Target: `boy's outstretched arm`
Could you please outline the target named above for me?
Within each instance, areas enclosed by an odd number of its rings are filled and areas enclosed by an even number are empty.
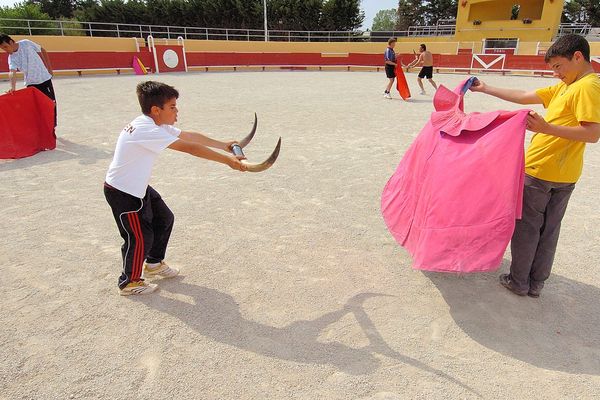
[[[172,143],[168,148],[178,151],[184,152],[192,155],[198,157],[228,165],[230,168],[241,171],[246,171],[247,168],[236,156],[223,154],[212,150],[205,145],[200,143],[186,140],[180,137],[185,133],[182,132],[179,139]],[[220,142],[224,144],[226,142]]]
[[[528,92],[523,90],[515,89],[509,89],[493,87],[485,84],[482,80],[477,79],[470,89],[471,91],[484,93],[501,99],[519,104],[543,104],[542,99],[533,91]]]
[[[186,131],[182,131],[179,136],[179,139],[191,142],[200,144],[204,146],[215,148],[229,152],[231,152],[231,146],[237,141],[220,141],[209,137],[203,134],[196,132]]]
[[[580,126],[561,126],[547,123],[539,114],[530,111],[527,121],[527,129],[534,132],[547,134],[572,140],[589,143],[596,143],[600,138],[600,123],[580,122]]]

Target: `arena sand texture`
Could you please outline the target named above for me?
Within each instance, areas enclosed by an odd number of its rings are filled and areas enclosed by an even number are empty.
[[[384,224],[379,211],[380,193],[402,156],[432,112],[431,87],[427,96],[414,95],[411,102],[382,99],[385,74],[362,72],[239,72],[64,78],[55,80],[59,109],[58,147],[27,159],[0,161],[1,288],[3,299],[0,314],[0,399],[378,399],[593,399],[600,393],[600,212],[600,145],[589,145],[584,172],[565,217],[553,273],[540,299],[517,297],[498,285],[497,275],[509,268],[510,252],[498,272],[463,276],[424,273],[411,270],[409,254],[395,243]],[[182,269],[179,278],[159,281],[160,291],[145,298],[127,298],[117,295],[116,281],[121,267],[118,232],[101,188],[120,130],[139,113],[134,86],[143,79],[159,79],[180,89],[178,127],[206,132],[220,138],[240,138],[250,130],[255,111],[259,119],[257,135],[245,151],[252,160],[261,160],[271,152],[279,136],[283,137],[282,152],[275,166],[263,174],[242,174],[227,167],[168,150],[160,156],[151,181],[177,216],[166,261]],[[483,76],[489,84],[531,90],[554,83],[552,78]],[[466,96],[466,111],[516,109],[520,107],[474,92]],[[436,81],[453,89],[465,76],[435,75]],[[415,74],[407,75],[413,94],[418,93]]]

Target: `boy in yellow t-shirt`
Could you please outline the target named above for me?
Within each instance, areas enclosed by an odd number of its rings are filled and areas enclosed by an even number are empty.
[[[517,221],[511,244],[512,261],[509,274],[500,275],[500,283],[516,295],[538,297],[545,281],[549,277],[559,236],[560,226],[571,194],[582,170],[585,143],[597,143],[600,137],[600,78],[595,74],[590,61],[590,45],[583,37],[576,35],[567,35],[558,39],[547,51],[545,59],[561,82],[556,85],[530,92],[516,89],[494,88],[479,81],[470,89],[520,104],[543,104],[547,111],[545,119],[533,111],[529,113],[527,124],[527,129],[535,133],[526,154],[525,169],[525,181],[522,219]]]

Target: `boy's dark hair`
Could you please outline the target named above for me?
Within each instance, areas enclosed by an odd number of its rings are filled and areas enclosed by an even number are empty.
[[[11,41],[15,41],[8,35],[3,33],[0,33],[0,44],[7,43],[5,44],[10,44]]]
[[[388,45],[392,44],[393,43],[397,42],[397,39],[395,38],[392,38],[388,39]]]
[[[576,51],[580,51],[587,62],[590,62],[590,46],[587,40],[582,36],[574,34],[569,34],[561,37],[550,46],[545,55],[545,62],[548,63],[552,57],[563,57],[571,60]]]
[[[178,91],[173,87],[163,83],[154,81],[146,81],[138,84],[136,88],[136,91],[142,112],[147,115],[151,113],[151,108],[154,106],[163,107],[165,103],[174,98],[177,99],[179,95]]]
[[[420,46],[423,50],[424,52],[427,48],[425,44],[424,44],[420,44]]]

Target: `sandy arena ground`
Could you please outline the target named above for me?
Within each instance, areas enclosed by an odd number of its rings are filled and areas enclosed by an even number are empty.
[[[163,196],[177,217],[166,261],[181,268],[181,277],[159,281],[160,292],[137,299],[118,296],[116,283],[121,267],[118,232],[101,188],[120,129],[139,114],[134,86],[144,77],[118,76],[55,79],[60,122],[58,148],[25,159],[0,162],[1,293],[0,324],[0,399],[472,399],[593,399],[600,394],[600,212],[600,145],[589,145],[584,173],[567,210],[553,273],[540,299],[519,298],[498,285],[497,274],[508,269],[509,252],[499,272],[462,276],[423,273],[411,270],[409,254],[395,243],[380,217],[379,202],[383,186],[432,111],[431,93],[408,102],[383,100],[384,73],[315,72],[225,73],[166,74],[154,77],[181,89],[179,126],[224,138],[241,138],[251,127],[254,111],[259,116],[258,134],[246,152],[254,161],[264,158],[282,135],[282,153],[275,167],[262,174],[245,174],[174,151],[164,151],[154,169],[152,184]],[[467,94],[466,111],[512,110],[519,107],[481,94]],[[490,84],[530,89],[552,84],[552,78],[484,77]],[[456,75],[436,75],[437,81],[452,88],[464,77]],[[416,75],[409,75],[412,92],[417,94]]]

